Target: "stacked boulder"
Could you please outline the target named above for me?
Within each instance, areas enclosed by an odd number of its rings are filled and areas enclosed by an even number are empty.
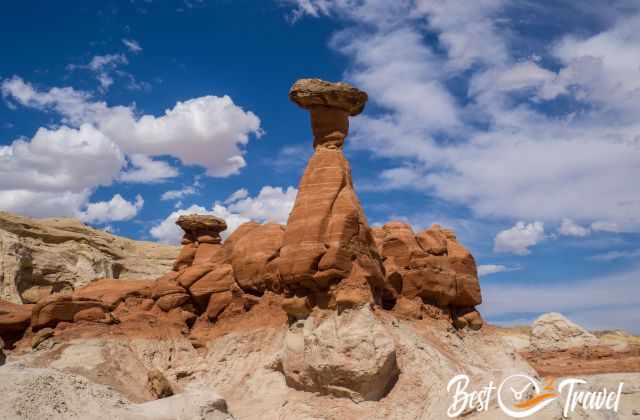
[[[220,233],[227,228],[226,223],[221,219],[214,216],[202,215],[183,215],[175,222],[185,231],[182,241],[182,248],[174,266],[173,270],[158,280],[162,285],[157,292],[163,295],[160,299],[165,310],[170,310],[172,306],[179,305],[192,299],[199,310],[205,312],[210,319],[215,319],[232,300],[235,283],[231,266],[225,263],[225,257],[221,241]]]
[[[157,303],[167,311],[173,306],[192,300],[199,311],[203,312],[209,321],[214,321],[220,316],[237,313],[249,308],[256,303],[258,297],[267,289],[273,289],[269,276],[268,263],[277,253],[281,245],[284,227],[276,224],[259,224],[251,222],[242,225],[221,245],[220,233],[226,229],[226,222],[214,216],[200,215],[186,215],[180,217],[176,222],[185,232],[182,242],[183,247],[174,266],[174,270],[159,279],[158,294],[162,294]]]

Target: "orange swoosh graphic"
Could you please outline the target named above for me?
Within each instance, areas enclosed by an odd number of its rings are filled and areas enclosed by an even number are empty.
[[[537,396],[529,400],[519,403],[514,404],[514,407],[522,409],[526,409],[534,406],[547,399],[556,397],[560,394],[554,393],[556,392],[552,392],[550,393],[544,393]]]

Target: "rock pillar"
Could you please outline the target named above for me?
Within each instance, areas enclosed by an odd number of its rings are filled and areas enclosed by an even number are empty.
[[[376,289],[383,281],[382,266],[365,216],[354,190],[350,167],[342,152],[342,147],[349,130],[349,116],[355,116],[363,110],[367,97],[365,93],[345,83],[331,83],[315,79],[301,79],[294,84],[289,94],[290,99],[310,112],[314,151],[300,182],[298,194],[287,224],[279,257],[275,262],[283,285],[287,289],[324,290],[335,285],[336,292],[333,296],[339,306],[342,295],[345,304],[372,300]],[[348,285],[349,292],[337,293]]]

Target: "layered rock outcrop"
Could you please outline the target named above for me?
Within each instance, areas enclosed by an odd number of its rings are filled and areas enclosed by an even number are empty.
[[[91,228],[74,219],[31,219],[0,211],[0,298],[16,303],[35,303],[53,293],[66,291],[70,292],[98,278],[114,278],[147,279],[157,277],[170,269],[177,255],[177,249],[172,246],[122,238],[103,231]]]

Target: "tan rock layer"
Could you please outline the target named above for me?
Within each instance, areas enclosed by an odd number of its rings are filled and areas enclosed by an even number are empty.
[[[136,241],[116,236],[104,231],[91,228],[74,219],[32,219],[0,211],[0,298],[16,303],[35,303],[53,293],[60,292],[72,292],[95,279],[109,277],[113,278],[146,279],[155,278],[170,270],[179,250],[173,246],[141,241]]]

